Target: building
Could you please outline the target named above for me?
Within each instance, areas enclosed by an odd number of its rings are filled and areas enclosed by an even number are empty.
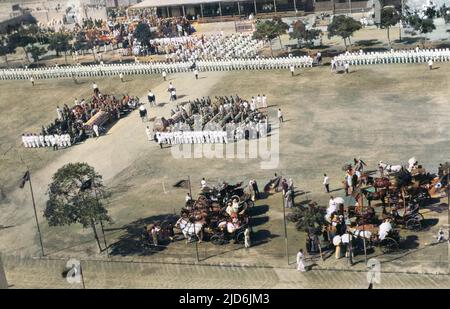
[[[133,9],[152,8],[156,8],[158,16],[164,17],[181,16],[194,16],[204,18],[208,17],[235,16],[247,16],[251,14],[255,15],[260,14],[269,14],[285,12],[308,11],[312,11],[314,7],[314,0],[224,0],[145,0],[131,7]]]
[[[325,11],[337,13],[360,12],[371,10],[373,7],[373,0],[144,0],[130,7],[132,9],[156,8],[158,16],[164,17],[181,16],[193,16],[209,18],[214,17],[243,16],[265,14],[307,12],[321,12]],[[381,2],[398,3],[402,0],[385,0]]]

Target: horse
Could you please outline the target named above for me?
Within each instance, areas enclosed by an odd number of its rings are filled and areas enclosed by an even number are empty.
[[[402,165],[392,165],[384,163],[381,160],[378,165],[378,166],[383,172],[386,171],[389,173],[392,173],[399,172],[403,169]]]
[[[204,223],[200,222],[193,222],[189,221],[189,219],[182,217],[176,222],[176,226],[180,229],[183,234],[185,238],[187,243],[191,240],[192,236],[195,236],[200,240],[198,241],[200,244],[203,238],[203,229]]]

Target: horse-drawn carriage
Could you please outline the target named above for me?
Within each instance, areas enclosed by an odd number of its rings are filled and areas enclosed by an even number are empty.
[[[211,241],[213,244],[220,245],[228,243],[232,240],[236,243],[242,243],[244,240],[244,232],[249,226],[249,213],[254,204],[249,195],[242,186],[242,182],[232,185],[225,182],[217,186],[209,187],[204,187],[199,194],[197,200],[189,200],[181,211],[180,217],[176,225],[187,241],[197,240],[200,242],[203,240]]]

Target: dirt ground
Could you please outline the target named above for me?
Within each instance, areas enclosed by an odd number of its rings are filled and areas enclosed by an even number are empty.
[[[179,212],[187,190],[172,187],[176,182],[191,177],[194,195],[203,176],[211,183],[226,180],[231,182],[244,181],[255,178],[261,188],[275,172],[292,179],[299,190],[297,204],[313,200],[325,205],[329,197],[322,189],[322,173],[329,174],[334,195],[341,196],[342,165],[359,156],[374,170],[379,159],[394,164],[404,163],[414,155],[429,171],[436,172],[438,163],[449,161],[450,109],[448,104],[450,76],[448,64],[439,64],[437,69],[430,71],[422,64],[354,67],[349,75],[333,75],[327,67],[299,70],[293,78],[288,71],[250,71],[201,73],[198,81],[190,74],[180,74],[168,76],[177,89],[180,103],[199,97],[238,94],[246,99],[263,93],[268,97],[269,113],[273,125],[272,144],[279,138],[279,164],[272,169],[261,169],[261,159],[201,158],[178,159],[173,156],[174,150],[169,148],[161,149],[153,142],[147,140],[144,127],[153,123],[142,123],[136,112],[121,120],[105,135],[65,150],[55,152],[44,149],[23,149],[20,145],[21,132],[40,130],[40,125],[54,119],[56,104],[68,103],[90,92],[92,80],[84,79],[76,86],[72,80],[56,80],[38,81],[35,87],[25,82],[0,82],[0,106],[10,112],[0,114],[0,127],[2,199],[0,205],[0,252],[15,255],[38,255],[39,250],[30,197],[27,189],[17,189],[18,180],[25,170],[16,153],[21,153],[25,162],[30,166],[46,251],[50,256],[61,257],[69,256],[106,258],[106,253],[98,254],[91,232],[78,226],[50,228],[42,217],[46,199],[45,191],[53,173],[65,163],[83,161],[93,165],[113,193],[106,205],[115,223],[106,227],[106,237],[111,258],[155,260],[188,261],[196,259],[196,246],[179,241],[159,250],[144,255],[140,247],[139,232],[144,222],[151,222]],[[248,250],[232,244],[219,248],[206,243],[198,246],[200,259],[211,263],[231,263],[238,260],[245,263],[286,264],[282,203],[280,195],[274,195],[257,202],[254,215],[255,246]],[[409,268],[421,272],[442,272],[448,269],[448,249],[446,245],[432,246],[437,229],[448,224],[448,214],[443,206],[424,210],[426,218],[435,219],[430,229],[417,235],[415,246],[401,257],[380,257],[389,269],[402,271]],[[104,92],[126,92],[144,97],[149,87],[155,92],[159,106],[149,110],[150,117],[168,116],[175,103],[168,103],[167,84],[158,76],[134,76],[122,85],[118,79],[95,80]],[[295,252],[305,244],[304,235],[288,224],[290,264],[294,261]],[[344,260],[335,262],[331,258],[320,267],[347,267]],[[283,110],[285,121],[278,129],[276,114],[278,107]],[[355,267],[364,267],[363,262]]]

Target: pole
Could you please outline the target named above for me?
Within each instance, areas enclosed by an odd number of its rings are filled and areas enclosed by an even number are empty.
[[[365,261],[366,266],[367,264],[367,250],[366,245],[365,230],[364,226],[365,226],[363,222],[363,245],[364,249]]]
[[[101,228],[104,240],[105,249],[108,257],[109,257],[108,247],[106,239],[106,237],[104,229],[103,220],[100,219],[99,221],[100,221]],[[95,182],[93,181],[92,185],[93,185],[94,190],[95,198],[97,202],[97,204],[99,204],[98,195],[97,195]]]
[[[45,256],[44,248],[43,246],[42,235],[40,229],[37,213],[36,208],[34,195],[32,185],[31,178],[31,174],[29,170],[28,169],[29,183],[30,191],[31,195],[34,212],[39,238],[41,249],[42,256]]]
[[[0,289],[7,289],[8,287],[8,285],[4,268],[2,260],[0,254]]]
[[[85,285],[84,276],[82,268],[81,259],[80,262],[80,272],[82,283],[83,289],[86,289]]]
[[[447,168],[447,200],[449,212],[448,223],[450,220],[450,181],[450,168]],[[450,227],[449,225],[449,229],[448,234],[449,232],[448,242],[450,242]]]
[[[189,188],[189,192],[192,200],[192,192],[191,185],[190,176],[188,176]]]
[[[277,0],[273,0],[274,6],[274,11],[277,12],[276,1]]]
[[[286,222],[285,199],[283,194],[282,193],[282,198],[283,216],[284,229],[285,247],[285,253],[287,260],[288,266],[289,264],[288,242],[287,229]]]
[[[296,0],[294,0],[293,5],[294,3],[294,9],[297,14],[297,9]]]
[[[257,14],[257,11],[256,0],[254,0],[254,4],[255,14],[255,18]]]
[[[197,262],[200,262],[199,256],[198,245],[198,241],[195,241],[195,245],[196,255]],[[192,190],[190,176],[188,176],[189,188],[189,190],[191,198],[192,200]],[[194,234],[196,234],[195,228],[195,224],[194,227]]]
[[[100,223],[103,236],[104,240],[105,249],[108,257],[109,257],[108,245],[107,244],[106,237],[104,229],[103,221],[101,220],[100,219]]]
[[[349,13],[351,16],[352,12],[352,5],[351,0],[349,0]]]

